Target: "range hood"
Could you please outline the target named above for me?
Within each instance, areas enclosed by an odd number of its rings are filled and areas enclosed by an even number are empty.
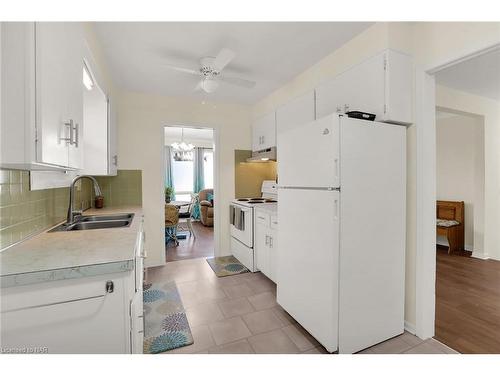
[[[272,147],[270,148],[252,152],[252,157],[249,158],[245,161],[250,162],[259,162],[276,161],[276,147]]]

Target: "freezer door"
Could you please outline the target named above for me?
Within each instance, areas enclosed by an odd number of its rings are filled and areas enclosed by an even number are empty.
[[[338,273],[340,196],[338,191],[316,190],[298,190],[278,189],[278,210],[279,220],[277,276],[277,300],[280,305],[330,352],[336,351],[338,344]]]
[[[331,115],[321,119],[288,129],[278,134],[277,145],[278,173],[280,186],[320,187],[340,187],[339,136],[339,115]]]

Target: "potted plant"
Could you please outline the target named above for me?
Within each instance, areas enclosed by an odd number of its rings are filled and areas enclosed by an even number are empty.
[[[172,198],[174,194],[174,190],[173,187],[165,187],[165,201],[166,203],[170,203]]]

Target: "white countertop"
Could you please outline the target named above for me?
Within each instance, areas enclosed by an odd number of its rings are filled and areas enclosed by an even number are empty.
[[[142,220],[142,208],[137,206],[117,207],[98,209],[92,209],[85,211],[84,215],[98,215],[118,213],[135,213],[132,223],[129,227],[121,228],[99,229],[63,232],[50,232],[46,231],[29,239],[0,252],[0,277],[30,273],[66,269],[76,270],[75,268],[121,262],[127,262],[133,260],[137,234]]]

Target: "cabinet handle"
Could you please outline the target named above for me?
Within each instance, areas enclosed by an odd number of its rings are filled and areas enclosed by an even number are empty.
[[[77,147],[78,147],[79,143],[79,124],[77,123],[75,123],[74,132],[74,141],[71,143]]]
[[[265,220],[265,217],[259,216],[258,215],[258,219]]]
[[[73,140],[73,134],[74,130],[73,121],[71,118],[69,121],[64,123],[64,127],[65,125],[68,129],[69,127],[69,137],[59,137],[59,140],[62,141],[66,141],[67,144],[72,144]]]
[[[118,164],[117,160],[118,156],[116,155],[114,155],[113,158],[113,165],[117,166]]]
[[[273,238],[271,235],[269,238],[269,244],[270,248],[273,248]]]
[[[86,297],[57,302],[42,304],[31,306],[20,308],[18,308],[7,310],[2,311],[2,313],[13,312],[18,311],[27,310],[44,307],[59,305],[69,303],[88,300],[94,299],[101,298],[106,296],[106,294],[102,294],[100,295],[92,296],[90,297]]]
[[[267,234],[265,237],[265,245],[268,245],[269,240],[269,236]]]

